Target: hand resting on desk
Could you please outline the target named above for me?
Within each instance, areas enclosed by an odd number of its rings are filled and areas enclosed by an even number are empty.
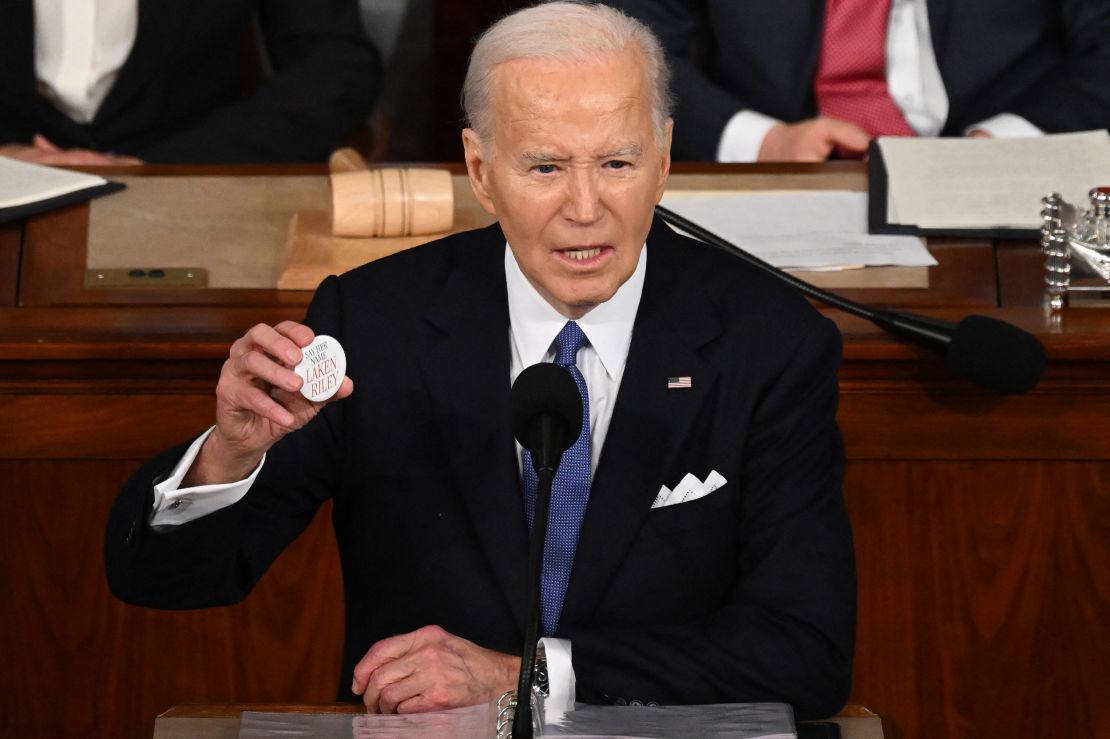
[[[31,144],[8,144],[0,145],[0,155],[26,162],[51,166],[110,166],[143,164],[142,160],[129,156],[109,154],[86,149],[76,148],[62,149],[41,135],[35,135]]]
[[[454,708],[492,701],[516,687],[520,668],[520,657],[495,652],[453,635],[437,626],[427,626],[413,632],[383,639],[373,645],[355,667],[352,692],[361,695],[369,713],[413,713]]]

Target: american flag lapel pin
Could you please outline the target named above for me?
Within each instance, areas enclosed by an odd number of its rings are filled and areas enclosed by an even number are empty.
[[[671,389],[692,388],[692,378],[688,376],[667,377],[667,389]]]

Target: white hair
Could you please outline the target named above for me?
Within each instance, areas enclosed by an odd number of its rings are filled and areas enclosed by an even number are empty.
[[[612,7],[588,2],[562,0],[543,3],[517,11],[501,19],[480,36],[471,55],[462,93],[462,105],[469,125],[485,143],[492,133],[490,106],[492,74],[497,65],[515,59],[543,59],[561,62],[577,62],[622,52],[631,44],[636,44],[644,55],[652,93],[651,110],[657,141],[662,145],[667,121],[671,115],[672,101],[669,90],[670,74],[661,44],[652,31],[643,23]]]

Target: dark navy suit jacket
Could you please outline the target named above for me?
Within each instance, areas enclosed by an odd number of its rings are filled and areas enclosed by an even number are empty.
[[[1018,114],[1049,133],[1110,127],[1110,4],[1104,0],[927,0],[930,28],[938,66],[949,100],[949,115],[941,135],[960,135],[968,127],[1000,113]],[[738,110],[749,109],[792,123],[817,115],[813,84],[819,58],[825,0],[617,0],[612,2],[648,23],[660,37],[672,60],[677,101],[673,149],[676,158],[714,161],[722,130]]]
[[[558,632],[571,640],[579,700],[702,703],[775,700],[792,703],[802,717],[835,713],[848,697],[855,629],[855,576],[851,536],[841,491],[844,457],[836,421],[840,340],[834,325],[791,289],[727,254],[677,235],[657,221],[649,235],[646,279],[621,386],[593,484]],[[238,602],[330,495],[344,578],[347,622],[340,696],[346,698],[354,664],[376,640],[433,623],[486,647],[519,654],[528,600],[527,529],[509,416],[510,333],[503,263],[505,238],[497,224],[388,257],[322,284],[308,313],[309,325],[342,341],[356,392],[274,446],[255,484],[241,502],[165,534],[147,528],[154,478],[181,457],[182,446],[146,464],[122,491],[113,509],[106,537],[107,570],[112,590],[124,600],[155,607],[200,607]],[[715,469],[728,483],[700,500],[652,510],[660,486],[674,487],[688,472],[703,480]],[[693,387],[669,390],[667,379],[689,375]]]
[[[85,126],[70,119],[37,93],[34,59],[34,0],[5,0],[0,5],[0,143],[30,143],[33,134],[42,134],[63,148],[78,147],[137,156],[153,162],[232,162],[325,161],[345,136],[363,124],[379,88],[379,62],[375,50],[363,32],[354,0],[140,0],[135,45],[93,121]],[[246,35],[257,12],[274,72],[246,97],[241,96],[244,66],[258,66],[258,60],[245,60]]]

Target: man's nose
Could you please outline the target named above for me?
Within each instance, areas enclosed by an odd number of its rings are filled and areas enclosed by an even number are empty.
[[[564,214],[567,219],[579,223],[587,224],[595,222],[601,217],[602,211],[599,182],[596,173],[580,170],[572,172],[568,180],[567,200],[564,209]]]

